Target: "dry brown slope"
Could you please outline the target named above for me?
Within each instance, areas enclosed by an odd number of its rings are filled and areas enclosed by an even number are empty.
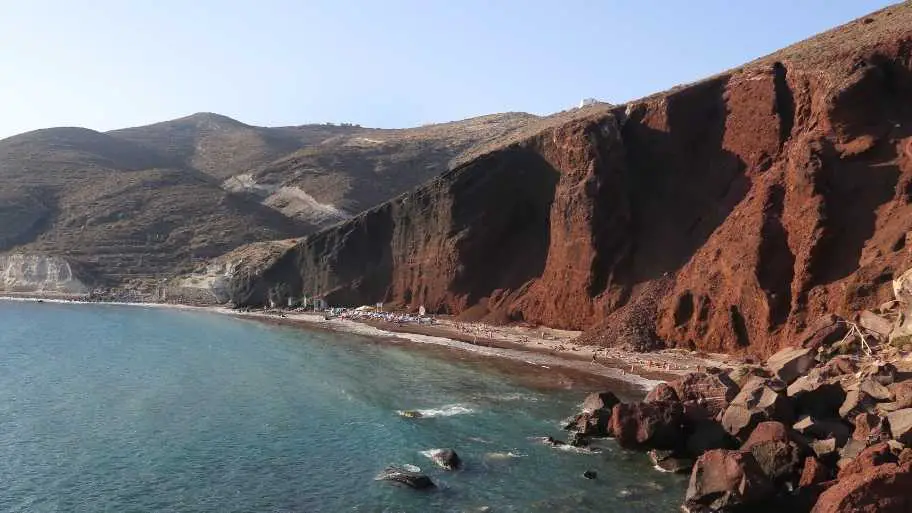
[[[613,344],[620,335],[712,350],[768,353],[825,311],[850,312],[887,298],[890,278],[912,264],[907,235],[912,228],[912,131],[912,4],[907,2],[878,12],[727,73],[605,112],[587,113],[543,129],[540,133],[486,154],[417,190],[337,227],[308,237],[257,280],[236,284],[236,301],[254,304],[280,292],[325,294],[336,303],[370,303],[381,300],[457,313],[477,303],[519,319],[560,327],[592,329],[592,339]]]

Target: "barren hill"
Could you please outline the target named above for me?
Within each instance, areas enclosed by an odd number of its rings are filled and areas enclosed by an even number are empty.
[[[521,131],[515,142],[486,152],[412,192],[302,241],[261,273],[236,280],[233,299],[240,304],[261,304],[291,295],[324,295],[332,304],[368,304],[383,301],[440,312],[490,311],[492,316],[588,330],[592,342],[646,347],[658,344],[767,354],[825,312],[850,313],[890,298],[890,280],[912,265],[912,198],[912,4],[907,2],[870,15],[728,72],[615,108],[597,108],[535,125],[536,133]]]
[[[538,118],[524,114],[507,114],[404,130],[384,130],[329,124],[271,128],[250,126],[218,114],[202,113],[171,121],[103,133],[81,128],[57,128],[40,130],[0,140],[0,251],[62,256],[78,267],[88,284],[112,286],[149,286],[162,279],[197,267],[203,261],[250,242],[297,237],[312,232],[316,227],[340,221],[403,192],[446,170],[453,159],[524,127]],[[24,268],[19,275],[37,272]]]

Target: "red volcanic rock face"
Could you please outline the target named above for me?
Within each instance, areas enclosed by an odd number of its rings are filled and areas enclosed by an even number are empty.
[[[591,342],[653,348],[656,344],[767,356],[796,339],[826,313],[847,314],[876,306],[890,297],[890,279],[912,266],[905,235],[912,230],[912,33],[912,7],[904,3],[869,23],[853,22],[830,33],[711,79],[620,107],[578,112],[564,122],[463,165],[413,192],[306,239],[261,275],[236,277],[232,298],[237,305],[263,304],[271,297],[323,294],[332,305],[384,302],[456,315],[477,305],[501,318],[590,331]]]

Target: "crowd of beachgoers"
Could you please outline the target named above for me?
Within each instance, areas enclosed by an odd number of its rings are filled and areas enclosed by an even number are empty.
[[[403,313],[385,312],[372,309],[345,309],[332,316],[342,319],[353,320],[366,320],[379,321],[398,324],[434,324],[435,320],[432,316]]]

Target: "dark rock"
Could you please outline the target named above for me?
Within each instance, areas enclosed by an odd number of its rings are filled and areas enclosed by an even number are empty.
[[[587,479],[596,479],[597,477],[597,472],[593,470],[588,470],[583,473],[583,477]]]
[[[579,432],[572,432],[568,437],[567,444],[573,447],[585,447],[589,445],[589,438],[581,433]]]
[[[659,450],[653,449],[648,452],[649,457],[656,468],[664,472],[677,473],[689,473],[694,465],[694,460],[677,455],[675,451],[665,450]]]
[[[586,436],[594,436],[601,437],[610,436],[610,426],[611,410],[600,409],[593,411],[585,411],[579,414],[570,421],[565,427],[565,429],[575,431]]]
[[[656,387],[651,390],[646,396],[644,400],[646,402],[663,401],[679,401],[678,395],[673,387],[667,383],[659,383]]]
[[[791,427],[797,432],[809,437],[817,439],[823,439],[834,438],[837,444],[841,447],[850,437],[852,433],[852,429],[840,419],[815,419],[809,416],[805,416]]]
[[[752,378],[733,400],[722,416],[721,423],[724,429],[730,434],[744,440],[754,427],[761,422],[771,420],[783,421],[789,423],[793,421],[794,414],[792,406],[788,398],[783,393],[774,391],[762,378]]]
[[[639,403],[618,404],[613,407],[611,418],[611,431],[619,445],[630,448],[641,447],[648,447],[664,449],[676,448],[683,440],[683,409],[681,403],[674,401],[656,401],[648,403],[643,402]]]
[[[775,489],[751,453],[747,452],[723,450],[712,450],[702,455],[695,463],[685,497],[684,506],[690,512],[695,513],[731,511],[741,507],[753,507],[761,505],[774,495]]]
[[[794,400],[795,411],[800,415],[807,415],[817,418],[827,418],[838,417],[838,410],[846,400],[846,393],[839,382],[828,374],[825,368],[817,367],[807,375],[800,378],[791,384],[787,390],[787,395]]]
[[[805,374],[816,365],[816,352],[809,348],[801,348],[790,347],[781,350],[770,357],[767,362],[767,366],[773,374],[787,384],[790,384],[801,376]]]
[[[434,452],[431,459],[434,463],[445,470],[457,470],[461,465],[461,460],[456,452],[452,449],[444,449]]]
[[[726,375],[720,372],[714,373],[700,372],[698,373],[691,373],[668,384],[675,390],[679,401],[684,402],[694,402],[705,407],[712,418],[727,407],[729,403],[738,393],[738,386]]]
[[[599,410],[611,410],[616,404],[620,403],[620,401],[615,394],[607,390],[606,392],[594,393],[588,395],[583,402],[582,409],[585,412],[593,412]]]
[[[833,314],[828,314],[817,319],[801,334],[799,346],[816,351],[818,348],[828,346],[844,338],[848,331],[848,327],[843,319]]]
[[[892,436],[889,423],[886,419],[877,415],[870,413],[862,413],[857,415],[854,421],[855,429],[852,435],[853,439],[872,445],[889,440]]]
[[[759,424],[742,447],[740,451],[750,451],[768,478],[775,484],[782,485],[789,483],[795,484],[798,480],[805,455],[805,451],[793,441],[793,436],[787,427],[781,423],[772,421]]]
[[[375,479],[401,484],[416,489],[426,489],[436,487],[428,476],[417,472],[413,472],[397,467],[388,467],[379,475]]]
[[[887,419],[893,439],[894,439],[908,446],[912,444],[912,408],[907,408],[892,412],[887,415]]]
[[[685,450],[687,454],[693,457],[697,457],[707,451],[714,449],[733,449],[737,447],[737,443],[727,431],[716,421],[705,420],[700,422],[690,424],[690,433],[687,437],[685,444]]]

